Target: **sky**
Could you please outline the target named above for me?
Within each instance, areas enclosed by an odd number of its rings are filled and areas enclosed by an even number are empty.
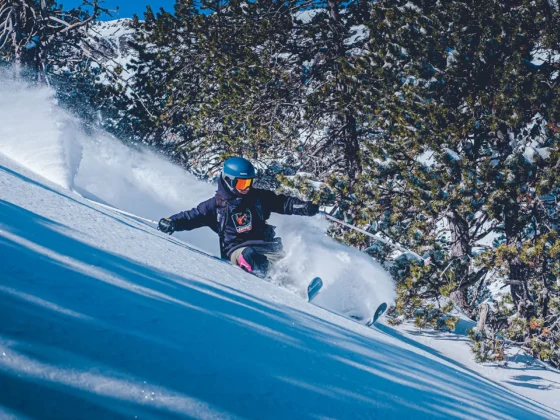
[[[112,17],[106,15],[101,17],[100,20],[108,20],[131,17],[136,13],[142,18],[147,5],[150,5],[154,11],[158,11],[162,7],[168,11],[172,11],[176,0],[105,0],[102,5],[104,7],[111,10],[115,10],[118,7],[120,11],[112,13]],[[79,6],[83,3],[83,0],[59,0],[59,3],[63,4],[65,8],[73,8]]]

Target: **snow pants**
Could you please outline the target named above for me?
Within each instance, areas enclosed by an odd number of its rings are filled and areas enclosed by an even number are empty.
[[[281,250],[272,252],[260,252],[256,249],[252,247],[242,247],[233,251],[230,257],[230,262],[235,265],[239,266],[243,269],[248,272],[264,278],[268,273],[271,264],[273,264],[285,257],[285,253]]]

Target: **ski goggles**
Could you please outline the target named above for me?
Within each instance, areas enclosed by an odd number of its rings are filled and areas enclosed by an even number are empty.
[[[233,187],[239,190],[244,190],[252,186],[253,180],[252,178],[248,179],[244,179],[236,178],[233,181]]]

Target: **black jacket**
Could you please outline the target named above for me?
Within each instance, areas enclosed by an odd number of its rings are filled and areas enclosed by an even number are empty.
[[[274,239],[274,227],[266,223],[272,212],[289,215],[307,215],[307,208],[308,202],[284,195],[278,195],[271,191],[253,188],[246,195],[236,194],[230,190],[220,177],[216,196],[201,203],[193,209],[176,214],[170,217],[175,223],[175,231],[190,230],[205,226],[209,227],[220,235],[220,241],[222,256],[229,258],[233,251],[241,247],[253,246],[271,251],[280,251],[282,247],[279,238]]]

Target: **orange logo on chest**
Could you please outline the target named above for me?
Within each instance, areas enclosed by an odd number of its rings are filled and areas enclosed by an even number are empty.
[[[250,210],[246,208],[245,212],[236,213],[232,215],[232,219],[237,232],[241,233],[249,231],[252,229],[252,215]]]

